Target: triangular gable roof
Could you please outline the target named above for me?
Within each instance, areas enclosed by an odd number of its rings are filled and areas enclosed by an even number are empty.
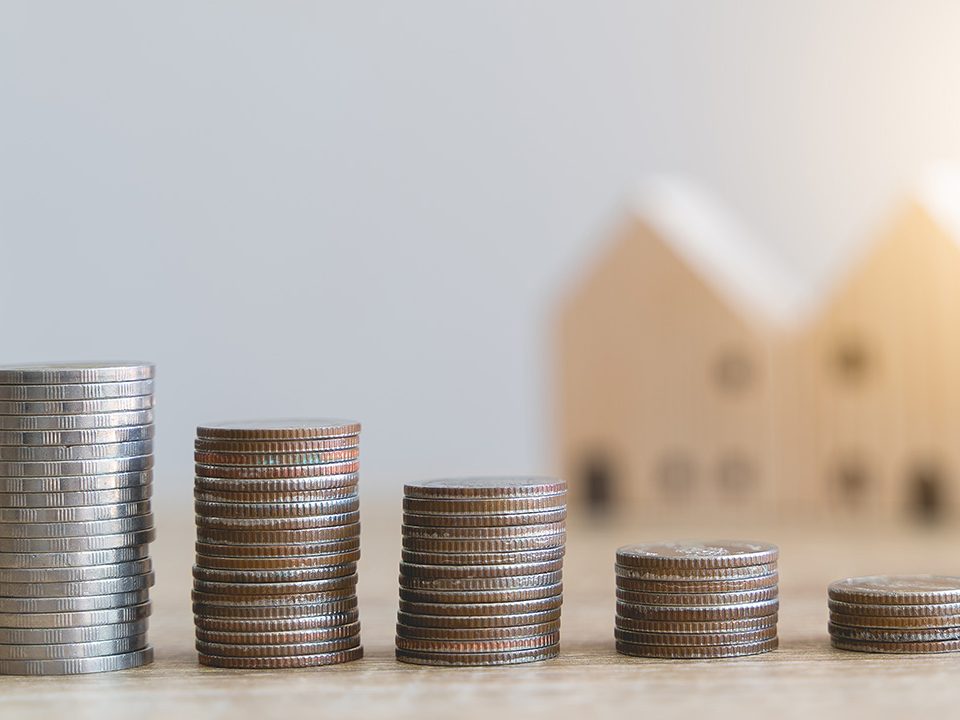
[[[701,188],[687,179],[674,176],[659,176],[645,181],[633,197],[632,211],[647,224],[699,275],[737,310],[745,315],[779,326],[788,327],[798,324],[807,314],[810,302],[800,283],[793,273],[749,233],[728,210]]]

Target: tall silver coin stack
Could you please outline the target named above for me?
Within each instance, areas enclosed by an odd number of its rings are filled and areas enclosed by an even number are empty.
[[[0,366],[0,674],[61,675],[115,671],[151,663],[154,651],[148,646],[149,589],[155,581],[147,547],[155,535],[151,504],[154,424],[153,365],[146,363],[69,364]]]
[[[556,658],[559,652],[563,557],[565,552],[566,484],[560,479],[537,477],[503,478],[498,477],[424,481],[404,485],[402,553],[396,647],[396,659],[413,664],[452,666],[508,665]]]
[[[838,649],[874,653],[922,654],[960,651],[960,577],[948,576],[915,575],[911,576],[875,576],[848,578],[831,583],[828,588],[830,619],[828,628],[833,646]]]
[[[255,669],[304,667],[337,664],[363,657],[356,590],[360,540],[358,484],[360,424],[349,420],[315,419],[227,423],[198,427],[195,448],[195,502],[197,533],[193,602],[199,663],[210,666]]]
[[[737,541],[642,543],[623,547],[616,552],[617,611],[615,625],[616,648],[622,654],[645,657],[702,659],[753,655],[777,648],[778,578],[777,566],[778,548],[772,544]]]

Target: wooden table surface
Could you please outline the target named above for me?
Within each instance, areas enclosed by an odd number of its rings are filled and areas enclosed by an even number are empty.
[[[700,661],[647,660],[620,656],[613,650],[613,551],[618,545],[640,540],[716,535],[647,523],[571,524],[568,534],[561,657],[553,661],[504,668],[450,669],[403,665],[393,659],[393,630],[397,601],[396,575],[399,556],[399,513],[385,507],[364,507],[363,558],[360,568],[360,600],[366,658],[358,662],[327,668],[274,671],[230,671],[197,666],[189,598],[193,534],[191,504],[186,498],[175,507],[158,508],[160,538],[153,548],[158,578],[150,633],[157,661],[147,668],[108,674],[62,678],[0,678],[0,717],[5,718],[173,718],[357,717],[488,718],[494,713],[511,717],[556,717],[645,713],[646,718],[737,715],[743,717],[915,717],[934,708],[955,712],[960,698],[960,654],[932,656],[881,656],[833,650],[827,641],[825,586],[832,579],[855,574],[906,572],[960,572],[959,533],[876,528],[856,531],[762,527],[717,528],[723,535],[769,540],[781,545],[780,650],[752,658]]]

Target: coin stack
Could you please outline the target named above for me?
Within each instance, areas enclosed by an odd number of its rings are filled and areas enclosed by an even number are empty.
[[[565,547],[566,487],[562,479],[526,477],[522,478],[477,478],[416,482],[404,486],[400,596],[396,644],[396,658],[407,663],[454,666],[505,665],[549,659],[558,656],[562,589],[562,566]]]
[[[645,657],[674,658],[717,658],[757,654],[777,648],[778,577],[777,566],[778,548],[766,543],[730,541],[702,542],[639,543],[620,548],[616,555],[617,614],[615,624],[616,649],[622,654]]]
[[[877,576],[850,578],[831,583],[828,589],[830,616],[829,631],[833,647],[845,650],[878,653],[940,653],[960,650],[960,577],[921,575],[917,576]]]
[[[256,669],[302,667],[338,664],[363,657],[356,592],[360,536],[358,485],[360,424],[347,420],[313,419],[228,423],[198,427],[195,448],[195,502],[197,533],[193,602],[199,663],[209,666]]]
[[[59,675],[101,672],[137,667],[153,661],[153,650],[147,644],[149,589],[155,581],[147,548],[155,534],[150,505],[153,460],[153,365],[144,363],[79,364],[0,366],[0,674]]]

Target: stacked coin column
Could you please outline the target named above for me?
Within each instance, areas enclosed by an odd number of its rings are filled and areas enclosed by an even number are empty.
[[[621,547],[616,554],[617,614],[615,624],[616,649],[622,654],[646,657],[679,658],[718,658],[757,654],[775,649],[777,645],[778,579],[776,546],[763,543],[717,541],[712,542],[650,543]]]
[[[341,420],[285,420],[211,425],[197,428],[195,502],[197,533],[193,602],[199,663],[211,666],[254,669],[317,666],[346,662],[362,657],[356,590],[360,535],[358,485],[360,424]]]
[[[833,647],[845,650],[876,653],[940,653],[960,650],[960,577],[918,575],[914,576],[878,576],[850,578],[832,583],[828,588],[830,617],[829,631]]]
[[[404,487],[403,546],[400,568],[400,604],[397,627],[396,656],[401,661],[418,664],[455,666],[504,665],[550,659],[558,655],[562,590],[562,565],[565,548],[566,485],[563,481],[551,478],[471,478],[410,483]]]
[[[153,365],[138,363],[0,366],[0,674],[57,675],[102,672],[136,667],[151,662],[154,653],[148,645],[149,588],[154,581],[147,545],[155,538],[150,504],[153,460]]]

